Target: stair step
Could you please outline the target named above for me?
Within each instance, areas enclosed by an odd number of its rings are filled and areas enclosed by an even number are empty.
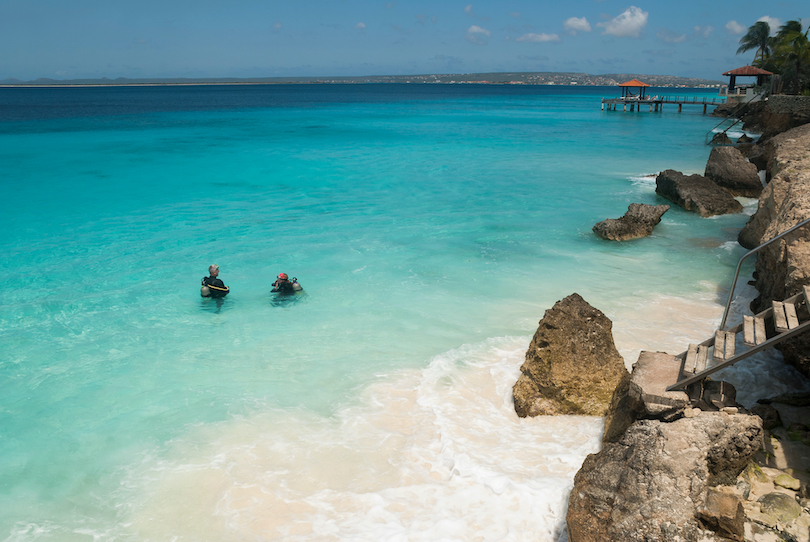
[[[775,301],[775,299],[772,303],[774,319],[775,328],[778,333],[782,333],[789,330],[784,305],[781,301]]]
[[[795,304],[791,303],[784,303],[784,307],[788,325],[788,329],[793,329],[798,327],[799,323],[796,312]]]
[[[805,285],[804,287],[803,285],[803,289],[805,300],[806,305],[808,309],[809,311],[810,309],[810,285]]]
[[[693,374],[704,370],[706,365],[707,356],[709,347],[705,345],[700,345],[690,344],[687,353],[684,365],[684,372],[688,374]]]
[[[745,315],[743,316],[744,338],[744,344],[747,346],[753,346],[761,344],[767,340],[765,329],[765,325],[764,318]]]
[[[728,332],[720,330],[717,330],[715,337],[713,357],[716,360],[725,360],[734,356],[736,335],[732,332]]]

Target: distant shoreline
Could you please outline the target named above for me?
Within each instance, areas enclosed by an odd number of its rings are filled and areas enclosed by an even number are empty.
[[[472,84],[526,86],[614,86],[631,79],[640,79],[651,86],[660,87],[703,88],[715,88],[723,85],[721,81],[663,75],[621,74],[594,75],[581,73],[559,72],[520,72],[512,73],[437,74],[411,75],[311,77],[223,78],[219,79],[175,78],[127,78],[71,79],[59,80],[44,78],[26,81],[9,78],[0,81],[0,88],[47,88],[136,86],[188,86],[310,84],[320,85],[339,84]]]

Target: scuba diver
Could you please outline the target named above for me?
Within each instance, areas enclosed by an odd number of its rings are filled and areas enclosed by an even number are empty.
[[[277,280],[273,284],[273,289],[270,291],[273,293],[286,294],[284,295],[294,294],[296,290],[294,285],[297,284],[297,279],[294,279],[295,282],[290,282],[287,273],[279,273]],[[298,285],[299,290],[301,285]]]
[[[209,265],[209,272],[210,276],[202,278],[201,297],[221,298],[225,296],[229,293],[229,288],[225,286],[222,280],[217,278],[219,273],[219,267],[215,264]]]

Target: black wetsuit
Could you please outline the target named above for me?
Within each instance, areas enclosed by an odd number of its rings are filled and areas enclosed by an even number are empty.
[[[292,284],[289,280],[283,279],[278,279],[274,284],[274,288],[270,291],[281,294],[294,294],[295,292]]]
[[[215,298],[223,297],[228,294],[228,288],[224,284],[222,280],[210,276],[202,279],[202,284],[209,287],[210,297]]]

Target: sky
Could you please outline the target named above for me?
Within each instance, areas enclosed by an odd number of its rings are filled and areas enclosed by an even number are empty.
[[[774,33],[786,20],[799,19],[810,24],[810,4],[807,0],[710,2],[706,0],[650,1],[632,0],[431,0],[68,0],[0,0],[0,79],[149,78],[302,77],[552,71],[597,74],[628,73],[668,75],[723,80],[722,72],[751,63],[755,51],[736,55],[740,37],[758,20],[768,20]]]

